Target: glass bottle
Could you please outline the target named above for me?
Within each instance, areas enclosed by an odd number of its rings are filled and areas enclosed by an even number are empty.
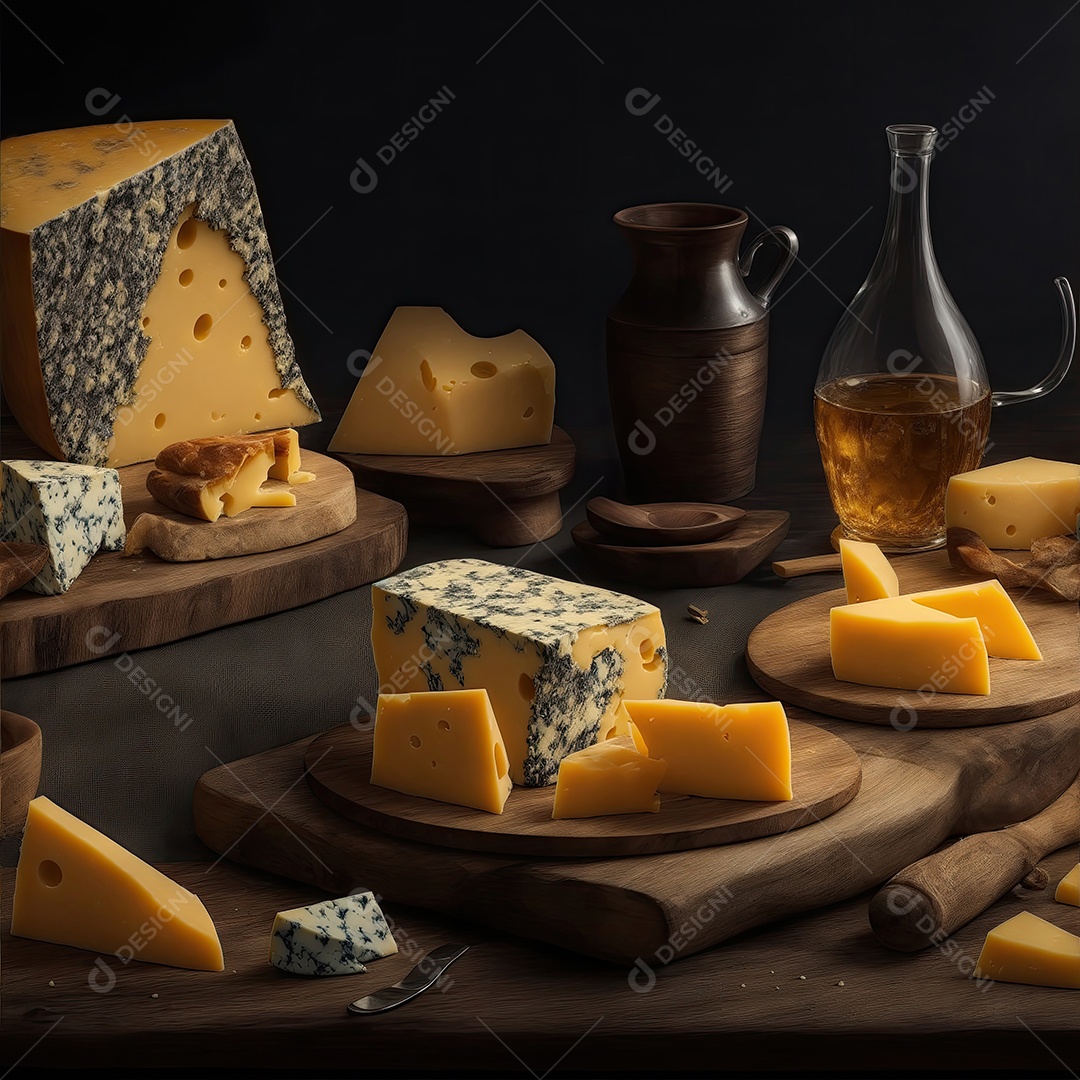
[[[991,407],[1041,396],[1058,386],[1069,368],[1075,343],[1075,308],[1068,280],[1056,278],[1065,326],[1061,353],[1052,374],[1029,390],[992,395],[979,344],[948,290],[935,260],[929,225],[928,194],[929,171],[937,130],[926,125],[893,125],[886,128],[891,154],[891,193],[884,236],[868,277],[837,324],[823,356],[815,389],[815,426],[830,495],[845,536],[904,551],[936,547],[945,541],[944,498],[950,476],[979,467],[989,431]]]

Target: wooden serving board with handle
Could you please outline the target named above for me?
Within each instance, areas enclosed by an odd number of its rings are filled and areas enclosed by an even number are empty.
[[[1059,796],[1080,771],[1080,706],[1050,715],[981,729],[903,731],[830,719],[793,708],[788,714],[841,736],[859,753],[863,784],[855,798],[828,818],[787,833],[729,845],[689,851],[601,859],[480,854],[395,838],[345,819],[318,800],[303,779],[307,739],[212,770],[199,779],[193,800],[196,831],[211,848],[238,862],[302,881],[339,895],[363,885],[394,901],[437,910],[618,963],[682,958],[759,925],[841,900],[887,881],[897,871],[936,849],[950,835],[999,828],[1030,817]]]
[[[874,687],[839,681],[833,677],[829,646],[829,612],[832,607],[847,603],[844,589],[809,596],[769,615],[750,634],[745,657],[751,674],[764,691],[782,700],[837,717],[884,725],[935,727],[962,727],[1004,723],[1046,714],[1080,703],[1080,616],[1076,605],[1037,589],[1008,590],[1043,653],[1042,662],[989,658],[991,693],[987,696]],[[960,585],[986,578],[951,567],[944,551],[894,558],[902,593]]]
[[[310,788],[326,804],[349,819],[396,837],[454,848],[508,854],[548,856],[598,856],[631,855],[700,848],[788,832],[828,816],[854,798],[862,779],[859,758],[847,743],[817,726],[790,720],[793,800],[786,802],[758,802],[663,794],[660,812],[614,815],[585,819],[552,819],[554,787],[514,786],[500,815],[404,794],[370,783],[374,726],[345,724],[312,740],[305,754],[305,775]]]

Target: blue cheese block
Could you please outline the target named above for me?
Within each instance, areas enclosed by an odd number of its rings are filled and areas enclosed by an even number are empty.
[[[339,975],[365,972],[364,962],[395,954],[399,949],[372,892],[363,892],[323,903],[278,913],[272,931],[269,962],[284,971],[307,975]]]
[[[24,587],[42,594],[65,593],[97,552],[123,549],[126,537],[119,475],[116,470],[63,462],[12,460],[0,463],[0,483],[2,487],[2,510],[0,514],[0,533],[4,540],[39,544],[48,548],[50,557],[47,566]]]
[[[381,693],[486,688],[506,747],[513,783],[539,787],[554,783],[563,757],[626,731],[622,700],[655,699],[664,696],[667,672],[666,636],[658,608],[633,597],[516,568],[467,558],[425,564],[374,584],[372,642]]]

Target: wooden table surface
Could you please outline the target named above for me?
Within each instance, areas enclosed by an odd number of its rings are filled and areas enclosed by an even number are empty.
[[[266,963],[274,912],[318,899],[306,887],[223,863],[171,865],[162,868],[200,895],[218,926],[227,962],[224,973],[191,972],[132,961],[128,965],[89,952],[9,936],[10,906],[6,901],[0,943],[5,964],[1,1061],[51,1069],[67,1065],[112,1071],[128,1066],[317,1069],[320,1076],[343,1068],[364,1076],[447,1073],[630,1075],[704,1071],[731,1074],[819,1069],[825,1074],[965,1070],[981,1076],[1005,1070],[1021,1076],[1064,1075],[1080,1066],[1080,996],[1078,992],[998,983],[982,987],[966,975],[990,927],[1024,908],[1080,932],[1080,910],[1055,903],[1051,892],[1009,894],[942,947],[914,955],[893,953],[878,944],[867,925],[867,895],[766,929],[665,966],[654,956],[637,970],[602,963],[401,906],[386,905],[401,952],[371,964],[366,975],[321,979],[285,976]],[[454,939],[472,947],[450,970],[445,985],[388,1014],[363,1018],[346,1013],[346,1002],[399,979],[427,950]],[[1065,849],[1044,860],[1054,882],[1073,864],[1078,852]],[[10,898],[14,871],[3,870],[3,894]]]

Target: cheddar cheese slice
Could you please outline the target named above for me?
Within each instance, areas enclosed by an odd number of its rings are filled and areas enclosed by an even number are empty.
[[[478,338],[466,332],[439,307],[399,307],[393,312],[358,383],[329,447],[331,451],[415,455],[449,455],[550,443],[554,408],[555,369],[550,356],[533,338],[521,330],[495,338]]]
[[[1060,881],[1055,892],[1055,901],[1076,906],[1080,906],[1080,863],[1078,863]]]
[[[568,756],[560,762],[552,818],[581,818],[643,812],[657,813],[660,809],[660,800],[656,792],[668,768],[667,763],[642,754],[635,747],[621,740],[598,743]]]
[[[379,695],[375,726],[371,783],[407,794],[501,814],[512,786],[507,754],[486,690],[476,689]]]
[[[1042,654],[1023,618],[1000,582],[994,578],[982,582],[904,595],[917,603],[959,618],[973,617],[978,619],[988,655],[1003,658],[1033,660],[1042,660]]]
[[[224,968],[221,946],[212,920],[198,897],[73,815],[42,796],[31,801],[18,865],[12,911],[11,934],[115,955],[122,960],[136,959],[179,967],[218,971]]]
[[[1066,988],[1080,988],[1080,938],[1025,910],[988,932],[974,972],[976,978],[1033,985]]]
[[[897,596],[900,590],[897,575],[887,558],[875,543],[848,540],[841,538],[839,542],[843,573],[848,603],[853,603]]]
[[[666,699],[623,701],[632,721],[632,736],[640,752],[667,762],[668,769],[661,783],[660,791],[709,797],[761,801],[783,801],[792,799],[790,734],[786,715],[781,702],[760,702],[723,705]]]
[[[987,652],[979,620],[974,617],[959,618],[905,596],[832,607],[830,614],[830,651],[835,679],[866,685],[953,693],[990,694],[990,682]]]
[[[990,548],[1029,549],[1034,539],[1057,535],[1071,535],[1076,531],[1080,509],[1080,464],[1027,457],[955,475],[949,481],[945,506],[946,524],[973,530]]]

